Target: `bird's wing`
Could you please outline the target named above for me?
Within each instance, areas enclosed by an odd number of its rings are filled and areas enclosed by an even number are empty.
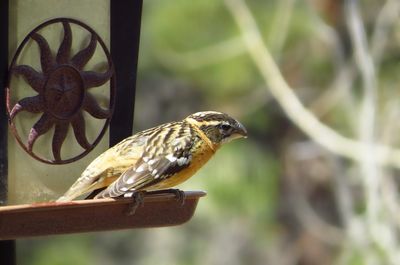
[[[151,149],[146,149],[142,156],[135,165],[126,170],[121,176],[106,189],[97,195],[96,198],[113,197],[118,197],[129,191],[145,189],[158,183],[166,179],[190,165],[192,159],[191,148],[193,145],[193,136],[188,134],[176,138],[169,143],[165,143]]]
[[[72,200],[82,195],[93,191],[102,188],[109,186],[113,182],[124,172],[138,161],[142,157],[148,136],[142,135],[134,135],[119,143],[106,151],[94,160],[85,170],[82,174],[64,195],[57,200],[59,202]]]

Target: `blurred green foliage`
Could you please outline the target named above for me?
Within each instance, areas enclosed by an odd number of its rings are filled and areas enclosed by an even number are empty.
[[[76,236],[60,236],[59,238],[53,237],[39,239],[25,240],[18,244],[19,250],[22,255],[18,255],[18,264],[41,265],[60,265],[81,264],[79,265],[93,264],[90,250],[90,242],[87,235],[78,235]]]

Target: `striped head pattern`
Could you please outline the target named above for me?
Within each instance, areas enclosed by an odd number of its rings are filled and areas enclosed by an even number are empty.
[[[204,112],[199,112],[189,115],[185,120],[199,128],[207,137],[211,142],[217,145],[227,143],[234,139],[245,137],[247,137],[247,131],[245,127],[238,121],[227,114],[221,112],[211,111],[202,111]]]

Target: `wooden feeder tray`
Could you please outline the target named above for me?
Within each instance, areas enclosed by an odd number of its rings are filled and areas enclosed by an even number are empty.
[[[133,215],[125,214],[133,202],[131,198],[107,199],[85,200],[81,200],[63,203],[59,203],[53,202],[45,203],[4,206],[0,207],[0,240],[6,240],[20,238],[51,235],[88,232],[112,230],[125,229],[158,227],[173,226],[182,224],[190,220],[193,215],[199,199],[207,194],[202,191],[185,191],[185,198],[184,203],[177,201],[174,194],[169,193],[147,194],[144,197],[144,202],[143,206],[139,206]]]

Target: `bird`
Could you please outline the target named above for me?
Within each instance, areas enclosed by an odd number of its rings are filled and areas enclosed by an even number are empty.
[[[100,189],[103,189],[93,197],[94,199],[105,198],[128,197],[139,191],[153,191],[169,189],[185,181],[194,175],[215,153],[221,146],[235,139],[247,137],[247,130],[239,121],[224,113],[215,111],[202,111],[190,115],[180,121],[169,122],[137,133],[123,140],[103,153],[91,162],[76,181],[56,202],[67,202]]]

